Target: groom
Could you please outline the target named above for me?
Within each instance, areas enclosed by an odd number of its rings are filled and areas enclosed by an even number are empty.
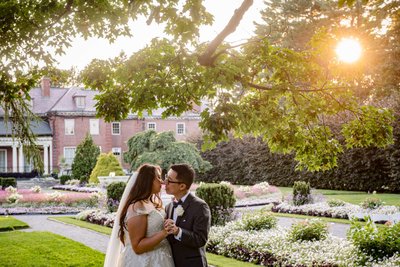
[[[207,241],[211,220],[210,210],[207,204],[201,199],[191,194],[189,189],[194,180],[195,173],[192,167],[186,164],[177,164],[170,167],[165,182],[167,194],[174,195],[175,200],[166,206],[167,219],[164,224],[165,229],[170,233],[168,240],[171,246],[175,267],[207,267],[207,262],[205,252],[205,245]]]

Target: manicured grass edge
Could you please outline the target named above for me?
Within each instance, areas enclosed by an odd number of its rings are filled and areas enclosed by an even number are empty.
[[[29,225],[11,216],[0,216],[0,232],[15,231],[13,230],[24,229],[29,228]],[[6,223],[5,224],[5,225],[2,224]]]
[[[77,226],[98,232],[105,234],[111,234],[112,229],[108,227],[94,224],[84,221],[77,220],[73,217],[69,216],[63,216],[61,217],[49,217],[49,219],[56,221],[60,221],[60,222]],[[209,264],[218,267],[222,267],[226,266],[233,267],[253,267],[257,265],[229,258],[223,256],[210,253],[207,253],[207,259]]]

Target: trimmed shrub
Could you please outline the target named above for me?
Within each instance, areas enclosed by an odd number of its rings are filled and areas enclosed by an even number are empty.
[[[0,178],[1,187],[3,190],[8,187],[11,186],[15,188],[17,187],[17,183],[16,178],[8,177],[10,178]]]
[[[89,182],[92,183],[99,183],[98,176],[107,176],[111,173],[109,172],[114,172],[116,176],[120,176],[124,175],[124,173],[120,163],[116,157],[111,152],[107,154],[103,153],[99,156],[96,165],[90,175]]]
[[[298,206],[311,203],[311,191],[310,184],[303,181],[296,181],[298,182],[294,182],[293,189],[293,204],[297,206]]]
[[[250,213],[245,215],[242,219],[240,224],[242,229],[241,230],[249,231],[252,230],[258,231],[259,230],[265,230],[274,228],[277,224],[277,218],[272,215],[272,213],[259,211],[259,212]]]
[[[60,182],[63,186],[66,182],[67,181],[72,179],[72,177],[68,175],[67,175],[62,175],[58,178],[60,179]]]
[[[329,206],[330,207],[338,207],[343,206],[347,203],[342,200],[336,199],[329,199],[327,202],[327,203]]]
[[[113,182],[107,186],[107,197],[112,199],[120,201],[123,193],[126,186],[126,183],[122,182]]]
[[[383,205],[384,203],[383,201],[378,198],[374,197],[370,197],[372,198],[366,198],[361,204],[362,207],[366,209],[375,209]]]
[[[348,237],[359,250],[361,256],[367,256],[371,257],[375,259],[380,259],[387,258],[392,256],[400,251],[400,223],[392,225],[377,228],[375,224],[374,224],[369,218],[364,226],[360,223],[356,221],[352,220],[350,229],[347,233]]]
[[[292,227],[290,228],[288,236],[289,240],[296,242],[297,241],[312,241],[323,240],[327,237],[328,233],[327,225],[323,222],[321,220],[315,219],[311,219],[313,220],[309,220],[301,221],[292,225]]]
[[[233,189],[229,186],[225,184],[201,184],[196,190],[196,195],[204,200],[209,206],[211,213],[211,225],[223,225],[232,219],[232,214],[233,208],[236,202]]]

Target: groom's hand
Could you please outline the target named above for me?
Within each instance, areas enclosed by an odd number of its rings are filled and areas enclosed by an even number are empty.
[[[170,234],[177,235],[179,232],[179,227],[176,226],[174,221],[171,219],[167,219],[166,221],[165,219],[164,226],[165,230]]]

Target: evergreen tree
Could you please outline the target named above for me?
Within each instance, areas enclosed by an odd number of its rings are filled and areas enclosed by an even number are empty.
[[[90,175],[90,177],[89,181],[92,183],[97,183],[99,182],[98,177],[101,176],[107,176],[111,173],[109,172],[114,172],[116,176],[120,176],[124,175],[124,173],[120,163],[116,157],[111,152],[107,154],[103,153],[99,156],[96,165]]]
[[[77,147],[74,160],[72,164],[72,175],[74,179],[78,179],[82,182],[87,182],[91,173],[97,162],[97,158],[100,154],[100,150],[98,146],[94,144],[92,137],[88,133],[84,139]]]
[[[170,166],[170,165],[180,163],[186,163],[192,166],[196,172],[203,173],[211,168],[211,164],[207,161],[203,160],[198,150],[195,145],[191,143],[176,141],[173,131],[157,133],[151,130],[137,134],[128,140],[128,151],[124,155],[125,161],[131,164],[131,170],[136,170],[141,164],[148,163],[155,164],[160,166],[165,173]]]

